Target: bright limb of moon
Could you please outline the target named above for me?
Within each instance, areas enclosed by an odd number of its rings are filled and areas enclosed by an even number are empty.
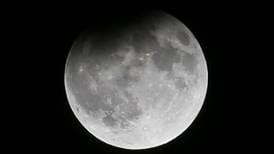
[[[126,29],[117,34],[117,32],[101,35],[96,34],[76,40],[71,50],[67,59],[65,73],[65,87],[69,103],[75,115],[82,125],[94,136],[105,143],[118,147],[128,149],[145,149],[159,146],[169,142],[184,132],[192,123],[200,111],[204,101],[207,89],[208,79],[208,74],[206,61],[201,48],[197,40],[187,27],[177,19],[164,13],[159,13],[150,15],[141,19],[139,23],[135,22]]]

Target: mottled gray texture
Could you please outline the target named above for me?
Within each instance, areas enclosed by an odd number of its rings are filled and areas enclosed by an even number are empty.
[[[126,91],[124,93],[128,101],[122,105],[121,104],[122,110],[123,111],[124,111],[127,118],[130,120],[135,118],[142,114],[142,110],[138,107],[138,101],[139,101],[137,97],[135,97],[130,93]]]
[[[178,31],[177,36],[177,37],[181,43],[187,46],[190,44],[190,38],[186,31]]]
[[[118,125],[117,121],[118,123],[118,120],[114,118],[113,118],[112,114],[107,114],[104,118],[103,116],[103,120],[102,118],[104,124],[109,127],[113,127]]]
[[[175,81],[175,85],[177,89],[181,90],[185,88],[186,88],[187,85],[186,84],[184,79],[179,77],[178,77],[174,79]]]
[[[138,53],[142,53],[151,51],[156,50],[159,46],[159,44],[156,37],[154,35],[150,34],[152,32],[149,30],[140,30],[133,33],[132,38],[132,45],[136,52]]]
[[[96,93],[92,93],[89,88],[89,81],[85,75],[76,75],[78,76],[74,76],[70,82],[70,86],[73,87],[73,91],[76,97],[75,97],[77,102],[86,113],[90,113],[94,112],[103,111],[106,115],[102,120],[106,125],[110,127],[117,126],[119,121],[120,122],[126,120],[124,119],[130,120],[137,118],[142,114],[141,110],[138,106],[138,100],[135,98],[129,93],[125,91],[123,87],[119,85],[119,89],[111,88],[110,87],[99,82],[97,83],[101,86],[96,87],[98,88],[98,92]],[[125,113],[123,114],[124,120],[120,118],[116,119],[111,115],[116,111],[114,110],[116,106],[119,106],[119,111]],[[126,100],[122,99],[120,93],[121,95],[121,93],[125,95]],[[111,99],[111,104],[108,103],[107,99]],[[123,81],[126,82],[128,81]],[[118,93],[119,90],[119,95]]]
[[[191,73],[194,73],[195,69],[197,65],[197,63],[196,56],[198,56],[194,54],[190,54],[186,52],[183,53],[185,53],[182,59],[183,68],[184,66],[186,70],[187,71]]]
[[[135,76],[130,74],[130,72],[129,72],[132,66],[127,66],[123,68],[121,73],[115,81],[118,87],[125,88],[129,86],[131,82],[132,83],[136,83],[140,80],[140,76],[136,76],[135,74]]]
[[[70,72],[70,76],[68,86],[74,88],[71,88],[75,96],[77,102],[86,113],[92,113],[102,111],[106,116],[101,120],[106,126],[111,127],[121,125],[125,128],[128,124],[127,120],[137,119],[142,113],[141,109],[138,106],[138,100],[124,89],[129,86],[129,83],[134,82],[138,82],[140,77],[130,75],[129,71],[133,66],[127,66],[123,67],[122,71],[118,77],[115,81],[113,86],[109,85],[98,78],[98,70],[95,69],[95,62],[98,66],[97,60],[99,59],[89,58],[89,61],[78,60],[76,53],[71,61],[67,64]],[[97,88],[97,93],[92,93],[90,89],[90,76],[96,81],[99,86]],[[119,112],[123,112],[124,114],[119,116],[115,116],[117,118],[114,118],[115,109],[116,106],[119,106]],[[84,68],[84,72],[79,72],[80,64],[87,67]],[[121,97],[121,93],[125,96],[126,100]],[[111,104],[108,103],[107,99],[111,99]],[[81,61],[81,63],[78,62]]]
[[[172,67],[173,63],[176,63],[181,61],[180,56],[176,51],[178,50],[174,48],[168,43],[165,47],[160,47],[160,45],[154,54],[153,54],[152,58],[155,65],[161,71],[171,72],[172,71]]]
[[[73,77],[71,82],[70,83],[73,88],[74,94],[75,92],[77,102],[87,113],[97,111],[100,109],[104,110],[105,111],[111,111],[113,110],[113,106],[111,106],[108,104],[107,103],[107,97],[114,97],[113,101],[112,101],[114,106],[118,104],[123,100],[121,99],[115,95],[116,91],[109,89],[103,85],[98,86],[98,93],[92,93],[90,89],[89,88],[90,83],[87,75],[75,75],[77,76]]]

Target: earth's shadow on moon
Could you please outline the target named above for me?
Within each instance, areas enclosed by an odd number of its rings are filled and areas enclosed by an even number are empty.
[[[112,63],[112,59],[110,55],[121,49],[121,46],[131,44],[137,54],[141,54],[147,52],[147,50],[156,50],[158,51],[153,53],[151,58],[159,72],[169,72],[171,77],[170,80],[175,78],[176,73],[172,72],[174,68],[174,63],[179,63],[183,60],[177,50],[180,48],[180,44],[171,40],[171,43],[165,43],[164,45],[160,45],[158,41],[155,37],[150,37],[150,32],[154,30],[155,25],[161,24],[165,25],[166,21],[161,20],[163,16],[167,16],[162,13],[158,14],[153,13],[144,13],[127,16],[120,16],[120,18],[116,18],[116,21],[108,20],[93,25],[82,32],[76,40],[72,48],[72,52],[68,58],[72,58],[66,63],[72,67],[67,67],[66,70],[67,77],[71,77],[72,82],[68,89],[72,91],[77,87],[80,89],[85,86],[85,89],[79,90],[75,97],[79,97],[78,102],[86,103],[84,98],[88,96],[89,103],[96,101],[100,102],[101,100],[105,99],[105,96],[96,94],[88,94],[91,92],[85,90],[89,89],[90,76],[97,76],[99,71],[87,69],[89,78],[79,78],[79,74],[78,61],[88,62],[92,67],[98,64],[104,66],[103,69],[107,69]],[[193,55],[187,53],[185,57],[190,56],[181,64],[191,73],[195,72],[196,67],[194,67],[196,62]],[[173,137],[167,140],[157,143],[155,142],[153,146],[148,145],[143,148],[135,148],[138,149],[147,149],[151,148],[153,149],[161,145],[165,145],[166,143],[173,142],[172,140],[183,135],[177,133],[177,137]],[[186,45],[190,45],[190,36],[184,31],[180,31],[177,36],[182,43]],[[113,117],[108,115],[109,112],[99,116],[105,116],[102,120],[110,120],[110,129],[116,123],[112,123]],[[177,78],[175,86],[183,89],[187,84]],[[128,80],[130,83],[133,79],[129,76],[125,76],[120,83],[120,88]],[[183,133],[188,126],[195,120],[196,116],[194,116],[184,127]],[[87,106],[83,109],[97,110],[93,103],[91,106]],[[92,56],[97,57],[91,62],[86,57],[90,57]],[[129,33],[134,33],[133,37],[129,38]],[[113,144],[108,141],[107,143],[116,147],[114,142]],[[205,95],[205,89],[203,89],[201,95]],[[198,114],[200,108],[197,109],[194,114]],[[124,147],[127,149],[136,149],[133,147]],[[124,148],[122,145],[117,145],[118,148]],[[103,94],[104,94],[105,89],[103,88],[102,92],[98,91]],[[110,114],[114,113],[110,107]],[[207,82],[207,80],[202,79],[202,82]],[[127,100],[132,100],[129,95]],[[166,22],[174,22],[173,19]],[[80,122],[86,127],[88,126],[84,123]],[[126,84],[123,86],[127,87],[130,85]],[[204,60],[202,65],[206,65]],[[96,132],[91,134],[96,136]],[[81,52],[87,50],[87,53]],[[99,83],[99,91],[101,86]],[[199,107],[202,103],[200,101]],[[188,49],[182,49],[183,51]],[[140,80],[138,78],[136,82]],[[145,65],[139,64],[141,66]],[[139,135],[135,135],[135,137]]]

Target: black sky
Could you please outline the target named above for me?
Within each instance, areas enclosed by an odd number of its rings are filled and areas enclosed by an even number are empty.
[[[102,153],[195,153],[199,152],[212,153],[233,152],[260,149],[261,131],[256,130],[262,121],[254,114],[259,112],[260,106],[255,104],[263,100],[255,97],[253,89],[258,90],[257,83],[255,79],[263,70],[254,64],[254,60],[261,61],[257,50],[252,45],[258,43],[258,39],[255,35],[257,25],[262,23],[264,16],[258,13],[260,7],[254,4],[224,3],[201,4],[197,2],[192,4],[179,2],[160,1],[156,4],[136,2],[124,3],[102,3],[91,2],[87,4],[31,4],[25,7],[17,7],[7,15],[7,21],[12,25],[7,27],[12,30],[6,31],[17,34],[9,38],[13,42],[7,50],[16,63],[12,63],[13,70],[9,69],[6,74],[10,74],[10,78],[16,86],[10,86],[12,94],[10,98],[11,104],[16,110],[8,124],[11,136],[6,140],[19,148],[8,148],[14,150],[29,150],[33,152],[53,152]],[[64,71],[66,59],[72,44],[78,34],[87,28],[100,30],[124,23],[141,13],[148,12],[152,10],[160,10],[170,14],[182,21],[192,32],[199,42],[203,51],[208,64],[209,78],[208,91],[204,105],[196,120],[182,135],[171,142],[158,148],[133,152],[116,148],[106,145],[91,135],[80,124],[71,111],[66,96],[64,86]]]

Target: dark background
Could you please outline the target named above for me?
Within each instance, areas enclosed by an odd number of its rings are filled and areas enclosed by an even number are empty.
[[[4,116],[7,121],[8,130],[4,132],[8,135],[6,142],[11,145],[8,149],[18,151],[26,150],[32,152],[51,152],[106,153],[183,153],[212,152],[216,153],[231,152],[243,152],[257,150],[261,152],[268,143],[263,134],[265,124],[261,117],[265,117],[263,110],[267,101],[262,97],[258,97],[259,93],[267,89],[257,87],[264,81],[260,78],[265,76],[267,68],[257,65],[263,63],[262,55],[267,56],[267,51],[262,49],[263,43],[262,38],[258,34],[264,33],[261,27],[269,19],[265,14],[269,15],[267,7],[257,4],[247,3],[243,4],[235,3],[201,3],[197,2],[191,3],[164,1],[155,3],[130,2],[126,3],[93,2],[87,3],[64,3],[60,4],[52,3],[26,3],[16,5],[5,11],[5,26],[4,31],[8,33],[6,40],[11,41],[6,51],[7,55],[3,58],[4,66],[9,66],[5,76],[12,81],[12,86],[8,86],[8,101],[14,113],[10,116]],[[182,21],[192,32],[199,42],[207,61],[209,76],[208,89],[204,105],[200,113],[193,123],[183,134],[167,144],[156,148],[134,151],[124,150],[107,145],[97,139],[84,129],[72,113],[66,96],[64,84],[64,72],[66,59],[73,42],[80,32],[88,28],[96,30],[103,30],[113,26],[125,23],[142,13],[152,10],[159,10],[170,14]],[[6,107],[5,111],[10,112],[10,107]]]

